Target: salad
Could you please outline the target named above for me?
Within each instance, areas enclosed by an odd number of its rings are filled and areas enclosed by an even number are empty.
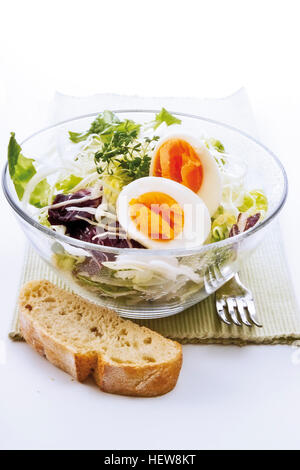
[[[198,256],[181,257],[161,255],[143,256],[144,250],[187,249],[217,242],[236,235],[251,228],[264,219],[268,209],[267,197],[261,188],[246,188],[247,168],[243,162],[226,151],[222,142],[212,137],[187,132],[180,119],[163,108],[152,121],[141,124],[129,119],[121,119],[112,111],[105,111],[97,116],[88,129],[77,132],[70,130],[68,137],[73,155],[63,155],[59,167],[25,156],[13,132],[8,147],[8,159],[9,173],[19,199],[26,210],[41,224],[63,235],[95,245],[123,249],[116,254],[98,250],[72,250],[67,244],[53,243],[53,262],[57,268],[70,274],[74,280],[98,295],[120,300],[129,304],[143,301],[172,300],[191,296],[203,283],[203,273],[208,262],[203,254],[201,261]],[[221,263],[234,255],[231,249],[224,248],[213,252],[217,262]],[[128,253],[127,248],[138,248],[134,257]]]

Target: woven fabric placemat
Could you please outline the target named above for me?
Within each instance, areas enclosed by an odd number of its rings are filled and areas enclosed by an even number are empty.
[[[243,265],[241,269],[241,277],[243,281],[253,292],[259,318],[264,328],[227,326],[217,318],[213,296],[179,314],[166,318],[151,320],[138,320],[138,323],[142,324],[182,343],[204,343],[235,344],[240,346],[248,344],[289,344],[300,338],[300,316],[290,278],[278,223],[271,226],[267,233],[264,241],[255,252]],[[42,279],[47,279],[60,287],[69,289],[53,270],[38,256],[32,248],[28,246],[21,281],[21,285],[31,280]],[[19,316],[18,307],[16,307],[10,337],[15,340],[22,340],[19,329]]]

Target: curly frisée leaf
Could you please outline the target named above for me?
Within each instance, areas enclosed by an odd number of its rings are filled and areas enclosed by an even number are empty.
[[[24,157],[21,152],[22,151],[21,147],[17,142],[15,138],[15,134],[12,131],[8,147],[8,159],[9,173],[12,180],[19,199],[22,200],[23,195],[27,185],[31,178],[36,174],[36,170],[33,164],[34,160]]]
[[[99,135],[103,143],[108,143],[111,139],[116,131],[120,133],[124,133],[135,132],[135,138],[138,134],[141,126],[133,121],[127,119],[122,122],[112,111],[104,111],[103,113],[99,114],[96,118],[92,123],[90,127],[86,132],[80,133],[69,131],[69,136],[70,140],[74,143],[78,143],[86,140],[89,135],[95,134]]]
[[[211,146],[220,153],[224,153],[225,151],[225,150],[224,146],[220,140],[213,138],[209,138],[207,141],[207,145],[208,147]]]
[[[92,123],[88,131],[81,133],[69,131],[69,136],[70,140],[74,143],[78,143],[86,140],[88,136],[92,134],[96,134],[100,135],[106,130],[116,124],[120,122],[116,115],[109,111],[104,111],[103,113],[99,114],[96,118]]]
[[[84,133],[79,133],[71,131],[69,131],[69,139],[74,143],[78,143],[83,141],[86,140],[89,135],[89,133],[88,132]]]
[[[181,124],[182,121],[174,116],[170,113],[164,108],[162,108],[160,112],[156,114],[153,129],[154,127],[154,130],[158,128],[162,123],[166,123],[167,126],[169,126],[173,124]]]
[[[117,199],[123,187],[127,184],[131,182],[130,178],[128,178],[124,171],[121,169],[116,168],[116,169],[113,175],[106,175],[102,178],[105,184],[104,187],[104,195],[109,204],[113,207],[117,206],[116,205]]]
[[[263,191],[259,190],[252,190],[247,193],[245,193],[243,203],[237,208],[241,212],[249,212],[253,214],[259,211],[267,212],[268,208],[268,201],[266,196]]]
[[[216,242],[228,238],[231,228],[236,222],[236,217],[233,215],[229,213],[224,212],[216,217],[212,224],[212,228],[211,235],[212,241]]]

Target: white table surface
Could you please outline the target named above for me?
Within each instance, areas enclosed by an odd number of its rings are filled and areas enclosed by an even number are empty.
[[[150,449],[283,448],[300,448],[300,440],[298,427],[300,415],[299,395],[300,389],[300,365],[295,365],[295,350],[290,346],[249,346],[241,348],[231,346],[197,345],[187,345],[183,347],[184,363],[177,387],[170,393],[162,397],[150,399],[138,399],[110,395],[100,392],[93,383],[81,384],[74,382],[68,375],[54,367],[23,343],[14,343],[6,338],[17,294],[19,277],[23,259],[24,238],[1,193],[0,198],[1,229],[0,234],[0,276],[1,280],[0,355],[0,448],[51,449],[119,449],[142,448]],[[290,192],[288,202],[280,217],[288,260],[294,285],[299,286],[300,279],[298,234],[300,226],[298,217],[300,196],[299,187],[300,162],[299,151],[299,111],[300,101],[277,103],[251,97],[260,134],[267,145],[279,154],[287,169],[290,182]],[[39,115],[35,109],[35,126],[15,116],[9,120],[19,132],[21,138],[41,125],[37,125]],[[5,130],[1,144],[1,165],[4,160],[8,134]],[[42,102],[41,114],[45,112]]]

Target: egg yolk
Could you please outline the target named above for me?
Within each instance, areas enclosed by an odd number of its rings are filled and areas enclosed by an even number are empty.
[[[138,230],[148,237],[154,240],[167,241],[172,240],[175,238],[182,232],[184,223],[184,212],[178,202],[168,195],[160,192],[149,192],[139,196],[139,197],[130,201],[130,215]]]
[[[187,142],[178,138],[171,138],[163,143],[159,148],[155,156],[153,171],[153,175],[166,178],[171,179],[184,185],[196,193],[200,190],[203,178],[203,168],[200,160],[197,154],[191,145]]]

